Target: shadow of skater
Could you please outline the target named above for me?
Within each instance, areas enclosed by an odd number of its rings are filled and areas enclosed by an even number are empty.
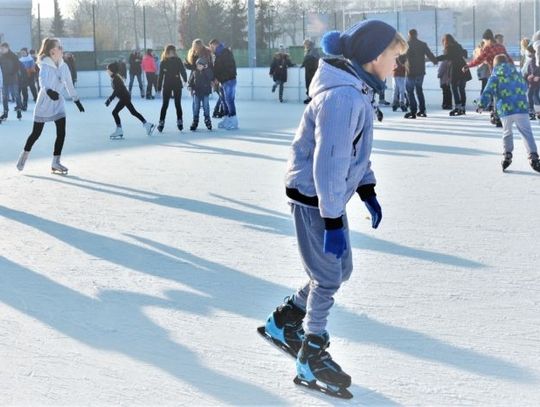
[[[171,340],[169,332],[149,319],[143,312],[143,307],[178,308],[178,302],[140,294],[118,291],[103,291],[95,299],[82,294],[0,256],[0,301],[21,312],[82,343],[97,349],[122,354],[160,369],[223,403],[234,404],[284,404],[285,400],[266,391],[265,389],[220,373],[209,368],[207,362],[201,362],[196,354],[185,347]],[[190,302],[196,294],[177,291],[173,291],[183,302]]]

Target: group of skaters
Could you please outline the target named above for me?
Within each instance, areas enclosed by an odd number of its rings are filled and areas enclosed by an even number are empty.
[[[196,39],[193,43],[184,63],[178,56],[175,45],[167,45],[161,57],[157,79],[157,90],[163,94],[158,129],[161,133],[165,126],[165,119],[170,100],[174,99],[176,111],[176,125],[179,131],[183,131],[183,114],[181,104],[182,87],[186,84],[192,96],[193,120],[189,129],[195,131],[198,127],[200,111],[202,107],[206,128],[212,130],[209,102],[209,97],[213,90],[217,90],[219,97],[217,108],[223,118],[217,127],[231,130],[239,128],[235,105],[236,79],[236,66],[232,51],[217,39],[210,40],[209,46],[205,46],[201,39]],[[64,90],[74,101],[80,112],[84,112],[84,108],[75,89],[69,67],[63,57],[63,47],[57,38],[45,38],[37,55],[37,62],[40,88],[36,101],[33,128],[16,165],[19,171],[23,170],[33,145],[40,136],[46,122],[55,122],[57,132],[51,167],[53,172],[65,174],[69,171],[60,161],[65,138],[66,116],[63,94]],[[147,135],[151,135],[156,127],[139,113],[133,105],[130,92],[124,83],[125,77],[121,76],[122,68],[118,61],[107,65],[107,72],[110,76],[113,91],[104,104],[108,107],[115,98],[119,99],[112,113],[116,126],[115,130],[110,136],[111,140],[124,138],[119,112],[126,107],[132,115],[141,121]],[[186,68],[192,71],[187,78]],[[151,51],[146,53],[151,57]],[[137,68],[130,66],[130,70]]]

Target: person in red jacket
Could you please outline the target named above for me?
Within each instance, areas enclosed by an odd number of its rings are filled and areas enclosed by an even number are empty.
[[[154,96],[152,94],[152,86],[157,90],[157,66],[154,58],[152,49],[147,49],[146,53],[142,60],[141,64],[143,72],[145,72],[147,83],[146,95],[146,99],[154,99]]]

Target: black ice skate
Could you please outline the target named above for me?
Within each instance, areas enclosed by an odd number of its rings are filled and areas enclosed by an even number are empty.
[[[205,119],[205,124],[208,130],[212,130],[212,123],[210,118],[208,117],[206,118]]]
[[[196,131],[196,130],[198,126],[199,119],[198,118],[194,118],[192,123],[190,127],[191,132],[192,131]]]
[[[504,157],[502,161],[501,160],[501,164],[503,172],[511,165],[512,161],[512,153],[507,152],[507,153],[504,154]]]
[[[417,117],[421,117],[426,118],[427,116],[426,112],[424,111],[420,111],[419,113],[418,111]]]
[[[537,153],[531,153],[529,157],[529,161],[531,166],[534,171],[540,172],[540,161],[539,157]]]
[[[302,323],[305,316],[305,311],[295,305],[291,297],[286,297],[284,303],[277,307],[275,311],[270,314],[265,325],[258,328],[258,332],[266,339],[270,341],[279,348],[291,356],[296,358],[301,347],[304,336],[304,332],[302,327]]]
[[[183,123],[182,119],[178,119],[180,120],[177,120],[177,127],[179,131],[182,131],[183,129]]]
[[[16,114],[17,119],[20,120],[22,119],[22,113],[20,109],[17,109]]]
[[[347,399],[354,397],[347,389],[351,384],[351,377],[343,371],[326,350],[329,345],[329,338],[327,333],[321,336],[310,334],[305,337],[297,359],[296,365],[297,375],[294,381],[295,384],[304,386],[332,396]]]
[[[157,127],[158,132],[161,133],[162,133],[162,132],[164,128],[164,121],[160,121]]]
[[[416,119],[416,113],[410,112],[409,112],[404,115],[404,118],[409,119]]]
[[[4,121],[7,120],[8,116],[8,112],[4,112],[2,116],[0,116],[0,121]]]

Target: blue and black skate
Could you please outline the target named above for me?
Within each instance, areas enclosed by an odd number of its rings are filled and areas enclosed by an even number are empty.
[[[351,377],[343,371],[326,350],[329,345],[329,340],[328,333],[322,336],[310,334],[306,335],[299,352],[296,364],[297,375],[294,380],[294,383],[320,392],[335,397],[346,399],[354,397],[347,389],[351,384]]]
[[[278,306],[274,312],[269,316],[265,325],[257,328],[257,330],[262,336],[293,357],[296,358],[301,347],[304,336],[304,332],[302,326],[303,319],[305,316],[305,311],[294,304],[292,298],[287,297],[282,305]]]

